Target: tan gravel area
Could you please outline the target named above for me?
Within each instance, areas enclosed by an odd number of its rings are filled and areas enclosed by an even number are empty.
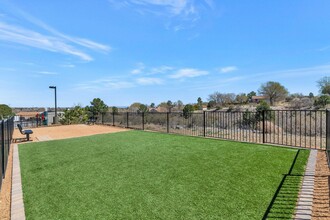
[[[327,163],[327,157],[325,151],[319,151],[317,157],[317,161],[315,171],[314,193],[313,202],[312,219],[315,220],[321,220],[330,219],[329,193],[330,171],[330,170]]]
[[[102,125],[88,125],[80,124],[78,125],[69,125],[57,126],[45,127],[33,128],[33,134],[29,137],[33,141],[43,141],[50,140],[63,139],[77,137],[99,134],[111,133],[116,132],[127,131],[128,129],[121,128],[117,127]],[[25,136],[20,133],[18,129],[15,129],[14,133],[13,138],[17,140],[17,142],[26,142],[20,138],[25,138]]]
[[[11,198],[12,178],[13,151],[13,147],[11,147],[9,157],[8,159],[8,163],[6,171],[5,179],[3,179],[0,197],[0,220],[9,220],[10,218],[10,212]]]

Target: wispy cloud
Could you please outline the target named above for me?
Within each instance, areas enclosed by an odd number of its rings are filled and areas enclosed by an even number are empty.
[[[44,75],[57,75],[58,73],[57,72],[43,71],[38,71],[37,73]]]
[[[150,74],[163,74],[168,72],[174,69],[173,67],[164,65],[163,66],[155,67],[150,70]]]
[[[223,67],[218,69],[220,73],[225,73],[232,72],[237,70],[239,69],[235,66],[226,66],[228,67]]]
[[[183,68],[178,70],[173,74],[168,77],[175,79],[184,78],[191,78],[206,75],[208,74],[208,71],[206,71],[190,68]]]
[[[143,15],[149,13],[159,16],[171,18],[172,22],[167,22],[166,27],[175,31],[177,31],[188,28],[194,26],[191,24],[200,19],[201,15],[201,7],[205,8],[214,9],[215,5],[214,0],[202,0],[198,1],[192,0],[126,0],[124,1],[108,0],[115,8],[119,9],[125,7],[130,7],[138,12]],[[178,19],[179,23],[173,21],[173,19]]]
[[[95,42],[91,40],[82,38],[74,37],[64,34],[43,22],[24,12],[16,8],[12,11],[23,20],[21,21],[27,21],[48,32],[47,34],[43,34],[39,31],[25,28],[21,26],[15,24],[11,24],[4,22],[5,21],[0,22],[0,41],[9,42],[45,50],[55,52],[72,55],[80,58],[85,61],[92,61],[93,59],[90,55],[83,51],[80,47],[87,49],[103,52],[107,52],[111,49],[109,46],[99,43]]]
[[[140,78],[139,78],[136,80],[138,84],[143,85],[158,85],[163,84],[163,80],[158,78],[144,77]]]
[[[63,64],[59,66],[61,66],[62,67],[69,68],[73,68],[76,66],[73,64]]]
[[[12,42],[16,43],[49,51],[54,52],[59,52],[72,55],[77,56],[83,60],[88,61],[93,60],[92,57],[85,53],[64,42],[63,40],[55,37],[43,35],[39,33],[16,26],[12,26],[2,22],[0,22],[0,40]]]
[[[318,49],[317,50],[322,52],[328,50],[330,50],[330,46],[326,46]]]
[[[132,74],[141,74],[145,68],[145,67],[144,63],[140,62],[136,64],[136,68],[131,71]]]
[[[103,78],[92,81],[80,83],[75,86],[74,88],[77,90],[83,90],[100,91],[115,90],[120,89],[124,89],[131,88],[135,86],[135,84],[129,81],[127,81],[117,78]]]

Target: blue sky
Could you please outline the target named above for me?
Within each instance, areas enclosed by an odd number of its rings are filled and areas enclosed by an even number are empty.
[[[149,104],[170,100],[174,101],[181,100],[185,103],[196,102],[198,96],[207,101],[208,95],[216,91],[235,93],[257,91],[261,84],[270,80],[280,82],[292,93],[300,92],[304,94],[311,92],[318,94],[316,81],[322,77],[330,75],[330,0],[286,0],[268,1],[252,0],[248,1],[216,0],[88,0],[81,1],[0,0],[0,102],[15,107],[22,106],[41,107],[54,106],[53,90],[48,89],[48,85],[56,85],[58,89],[58,106],[69,107],[77,104],[86,105],[94,98],[99,97],[111,106],[126,106],[134,102]]]

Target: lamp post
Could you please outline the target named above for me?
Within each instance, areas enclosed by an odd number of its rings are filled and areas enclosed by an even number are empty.
[[[55,93],[55,115],[53,119],[53,124],[57,124],[58,123],[57,110],[57,95],[56,86],[49,86],[50,89],[54,89]]]

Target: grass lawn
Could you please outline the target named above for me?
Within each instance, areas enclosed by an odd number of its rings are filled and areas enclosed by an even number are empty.
[[[117,133],[54,141],[31,143],[19,146],[25,210],[27,219],[213,219],[261,219],[270,203],[284,175],[288,173],[298,150],[285,148],[174,135],[137,131],[129,131]],[[271,215],[283,212],[284,216],[291,217],[297,194],[300,177],[295,176],[295,180],[288,179],[284,185],[289,185],[289,191],[279,192],[292,198],[273,203],[275,207],[278,202],[282,205]],[[294,168],[292,174],[302,174],[309,154],[308,150],[300,150],[299,155]]]

